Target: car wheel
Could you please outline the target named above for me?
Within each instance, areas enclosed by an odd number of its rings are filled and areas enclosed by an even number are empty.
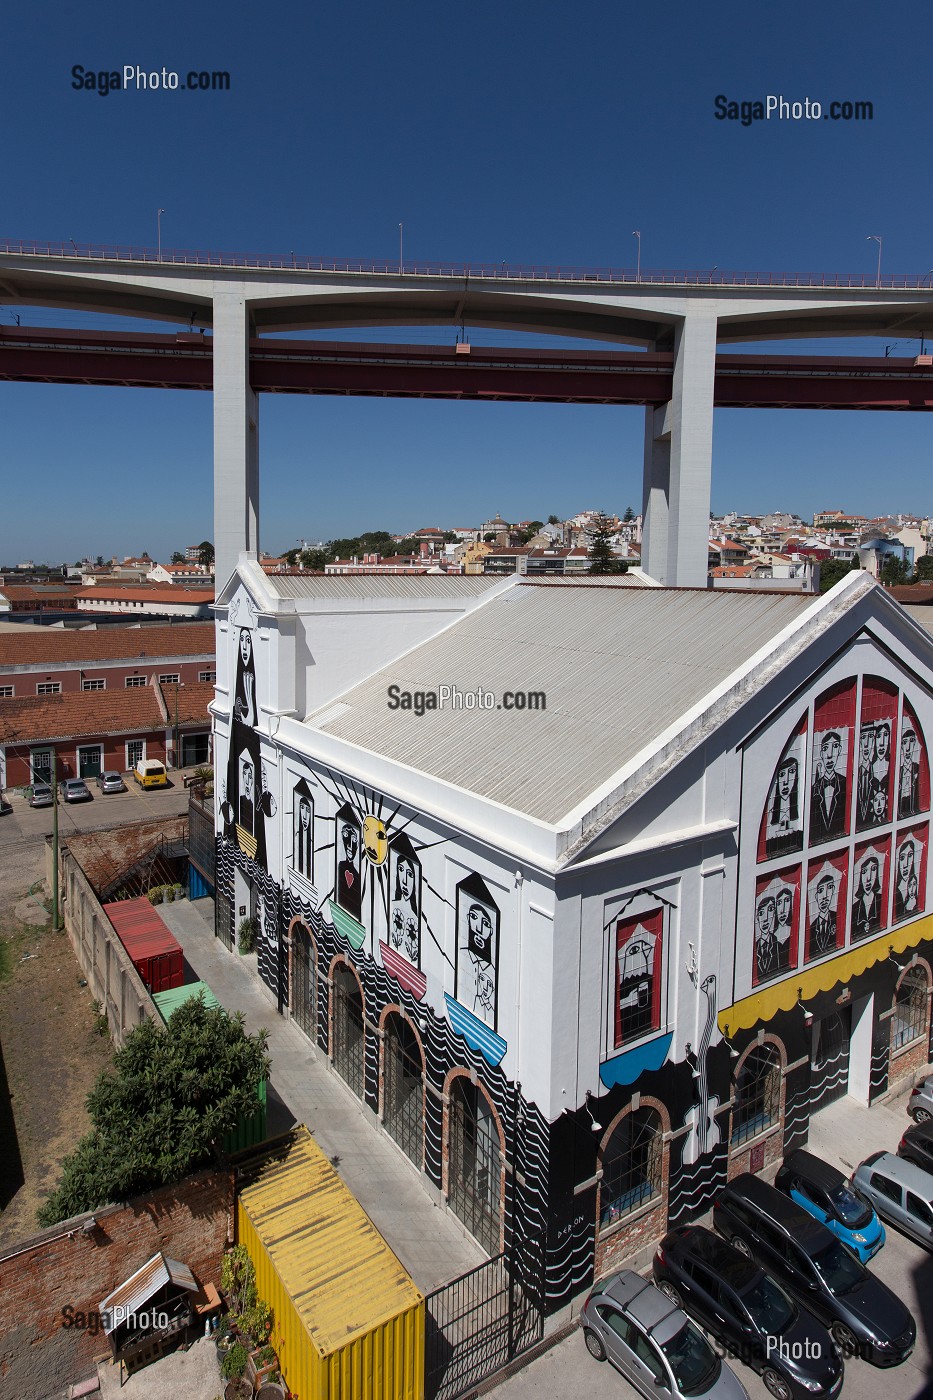
[[[605,1362],[607,1358],[607,1354],[604,1345],[596,1333],[586,1327],[584,1330],[584,1338],[587,1349],[591,1355],[599,1362]]]
[[[684,1304],[682,1296],[677,1288],[667,1280],[663,1280],[657,1284],[659,1289],[668,1299],[674,1306],[683,1309]]]
[[[914,1109],[911,1115],[916,1123],[925,1123],[930,1122],[933,1117],[928,1109],[921,1108]]]
[[[771,1368],[765,1368],[761,1374],[763,1383],[775,1400],[792,1400],[793,1391],[787,1381],[778,1372]]]
[[[859,1344],[855,1335],[849,1327],[840,1322],[836,1322],[830,1327],[831,1336],[845,1357],[851,1357],[857,1355],[859,1351]]]
[[[748,1258],[752,1258],[752,1250],[749,1244],[739,1235],[733,1235],[730,1241],[733,1248],[741,1254]]]

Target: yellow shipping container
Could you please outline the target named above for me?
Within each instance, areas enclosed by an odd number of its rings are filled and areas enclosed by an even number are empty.
[[[249,1157],[241,1169],[237,1206],[237,1237],[255,1265],[257,1293],[274,1310],[273,1340],[285,1382],[298,1400],[424,1400],[424,1297],[304,1126]]]

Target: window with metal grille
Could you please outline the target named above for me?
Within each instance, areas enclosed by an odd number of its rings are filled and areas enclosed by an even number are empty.
[[[450,1096],[449,1119],[449,1204],[466,1228],[490,1255],[498,1254],[501,1246],[500,1233],[501,1218],[500,1201],[501,1173],[500,1142],[491,1105],[481,1089],[463,1075],[454,1080]]]
[[[762,1132],[778,1121],[780,1107],[780,1092],[781,1074],[779,1058],[773,1045],[757,1046],[749,1053],[735,1082],[734,1103],[732,1118],[732,1144],[734,1148]]]
[[[891,1033],[891,1049],[896,1051],[925,1036],[927,1031],[928,981],[926,971],[921,967],[915,967],[906,972],[900,982],[895,995]]]
[[[400,1015],[393,1013],[386,1018],[383,1044],[384,1064],[384,1091],[383,1122],[387,1131],[415,1165],[421,1168],[423,1151],[423,1061],[419,1042],[409,1023]]]
[[[333,970],[333,1066],[358,1097],[364,1097],[365,1059],[365,1026],[362,996],[356,977],[348,966],[340,964]]]
[[[317,959],[313,940],[309,931],[304,925],[299,923],[293,927],[291,935],[291,973],[289,993],[291,1015],[303,1031],[312,1041],[316,1040],[317,976]]]
[[[607,1229],[662,1193],[663,1129],[659,1113],[650,1106],[631,1111],[622,1119],[613,1133],[602,1158],[603,1174],[600,1195],[600,1229]]]

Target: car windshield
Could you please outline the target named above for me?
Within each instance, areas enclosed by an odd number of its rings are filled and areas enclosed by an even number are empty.
[[[848,1227],[857,1228],[867,1224],[871,1217],[871,1210],[860,1196],[847,1185],[840,1185],[829,1192],[830,1199],[833,1205],[835,1213],[841,1222]]]
[[[672,1369],[677,1386],[682,1395],[692,1397],[704,1394],[717,1380],[721,1370],[721,1361],[705,1338],[691,1322],[687,1321],[684,1327],[667,1342],[661,1344],[661,1349]]]
[[[863,1283],[867,1272],[848,1250],[835,1240],[831,1245],[812,1257],[812,1261],[822,1279],[833,1294],[845,1294],[852,1291]]]
[[[797,1310],[791,1301],[771,1279],[762,1274],[753,1286],[741,1295],[741,1300],[761,1332],[776,1336],[797,1317]]]

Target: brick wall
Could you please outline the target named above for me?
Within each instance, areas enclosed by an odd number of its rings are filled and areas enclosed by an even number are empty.
[[[148,1018],[161,1027],[163,1023],[151,996],[119,939],[78,862],[68,847],[60,847],[59,877],[65,928],[70,940],[78,963],[87,980],[93,996],[104,1008],[114,1043],[121,1048],[131,1030]],[[50,840],[47,846],[48,862],[52,860]]]
[[[110,1352],[104,1334],[63,1327],[62,1309],[68,1305],[80,1312],[98,1311],[101,1300],[159,1251],[190,1266],[198,1281],[219,1283],[220,1260],[225,1245],[234,1235],[233,1172],[199,1172],[178,1185],[124,1205],[102,1208],[92,1213],[98,1227],[88,1235],[82,1228],[90,1213],[58,1225],[0,1254],[0,1400],[42,1400],[62,1394],[67,1385],[94,1373],[94,1358]]]

